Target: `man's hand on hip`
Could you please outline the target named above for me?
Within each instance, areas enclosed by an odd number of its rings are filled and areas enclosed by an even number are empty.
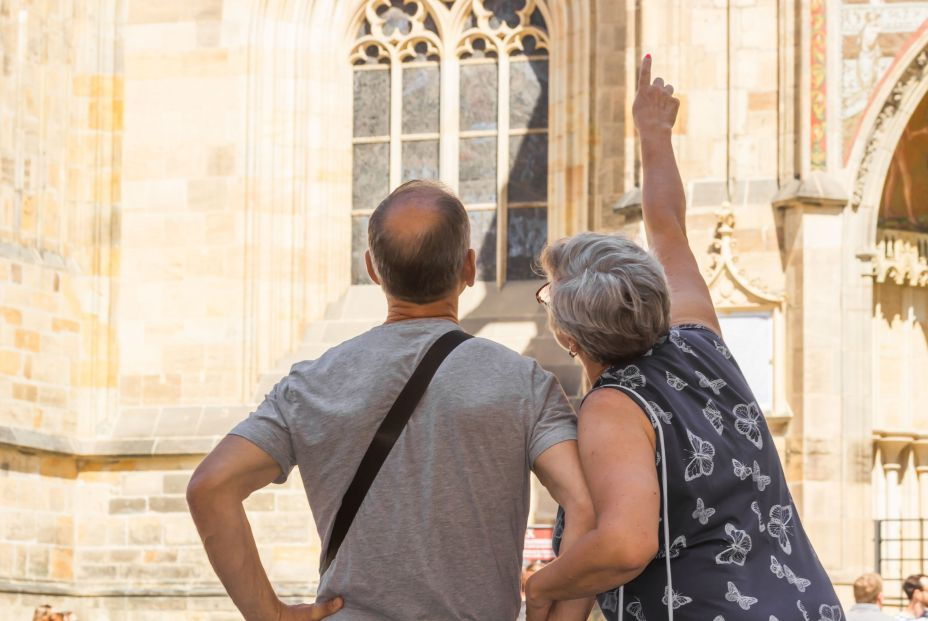
[[[342,598],[339,597],[325,602],[318,602],[313,604],[283,605],[280,611],[277,621],[318,621],[334,614],[343,608],[344,602]]]

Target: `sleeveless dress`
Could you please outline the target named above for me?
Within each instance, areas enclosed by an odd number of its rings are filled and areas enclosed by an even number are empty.
[[[657,435],[656,468],[662,488],[658,554],[639,577],[620,588],[598,595],[598,602],[607,621],[657,621],[665,619],[712,621],[754,620],[767,621],[842,621],[844,614],[829,579],[805,534],[787,486],[779,458],[761,411],[740,370],[723,341],[713,332],[699,325],[680,325],[676,326],[647,353],[625,365],[608,369],[591,389],[618,389],[634,400],[649,417]],[[564,511],[559,511],[555,534],[555,550],[559,545],[564,522]]]

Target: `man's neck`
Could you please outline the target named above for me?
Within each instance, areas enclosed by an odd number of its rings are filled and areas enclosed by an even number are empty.
[[[458,300],[457,296],[440,300],[426,304],[416,304],[394,299],[388,296],[388,310],[385,324],[421,319],[441,319],[458,323]]]

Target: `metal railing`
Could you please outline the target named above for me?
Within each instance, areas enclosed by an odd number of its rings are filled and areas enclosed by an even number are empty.
[[[886,519],[874,521],[875,569],[883,578],[884,602],[888,607],[904,607],[908,602],[902,590],[902,584],[906,577],[913,574],[928,573],[928,519],[910,518],[906,519]]]

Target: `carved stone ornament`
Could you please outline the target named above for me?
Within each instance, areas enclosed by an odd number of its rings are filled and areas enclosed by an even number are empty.
[[[438,2],[425,0],[371,0],[366,6],[362,25],[351,54],[351,60],[354,65],[389,64],[392,58],[405,62],[419,60],[440,60],[444,49],[442,37],[448,38],[448,32],[439,33],[437,23],[448,25],[460,7],[453,2]],[[463,58],[481,56],[494,57],[524,53],[528,55],[547,54],[549,47],[547,27],[536,0],[524,0],[524,6],[519,9],[503,6],[496,0],[471,0],[464,16],[463,29],[455,38],[457,56]]]
[[[920,52],[910,63],[892,89],[878,115],[865,145],[863,154],[857,175],[852,200],[852,205],[855,209],[859,207],[863,201],[865,189],[871,182],[873,161],[880,147],[884,143],[887,130],[893,120],[900,114],[903,105],[911,92],[921,83],[928,78],[928,48]]]
[[[718,221],[714,240],[710,247],[710,266],[707,282],[716,308],[738,308],[761,307],[782,309],[786,299],[783,295],[770,292],[756,279],[750,280],[737,264],[737,258],[734,249],[736,243],[733,238],[736,222],[735,216],[727,203],[718,212]]]
[[[877,249],[872,259],[873,275],[877,283],[893,283],[903,286],[928,288],[928,234],[884,229],[879,229],[878,234]]]

